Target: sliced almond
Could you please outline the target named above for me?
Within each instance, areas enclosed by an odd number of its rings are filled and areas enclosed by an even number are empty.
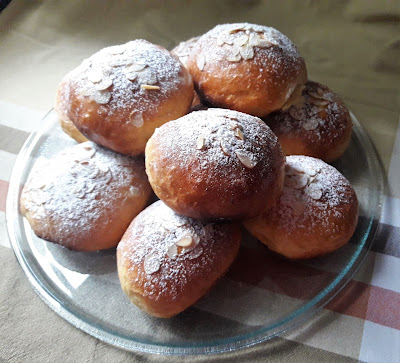
[[[157,75],[156,73],[149,70],[145,70],[145,71],[139,73],[139,75],[138,75],[141,81],[141,83],[149,85],[153,85],[157,83],[158,81]]]
[[[254,51],[252,46],[246,45],[241,47],[240,48],[240,53],[243,59],[246,60],[252,59],[254,56]]]
[[[201,150],[205,145],[205,140],[204,136],[200,135],[197,139],[196,144],[196,149]]]
[[[144,121],[142,113],[138,111],[132,111],[130,114],[130,120],[133,125],[133,126],[138,127],[138,128],[143,126]]]
[[[151,255],[147,255],[144,260],[144,269],[145,273],[149,275],[154,273],[158,271],[159,270],[161,266],[161,262],[159,258],[156,256]]]
[[[317,128],[319,123],[317,122],[319,121],[314,118],[311,118],[302,124],[303,129],[308,130],[306,131],[311,131],[316,129]]]
[[[99,171],[103,173],[108,173],[110,170],[108,166],[104,164],[98,164],[97,166]]]
[[[178,250],[176,244],[173,244],[169,246],[167,250],[167,256],[171,259],[176,259],[176,258],[178,254]]]
[[[238,139],[243,140],[244,140],[244,135],[241,129],[237,128],[235,130],[235,135]]]
[[[111,97],[111,93],[107,91],[98,91],[93,93],[89,96],[97,103],[100,104],[106,104],[110,101]]]
[[[131,72],[125,71],[124,73],[128,80],[133,81],[137,79],[138,75],[138,73],[136,72]]]
[[[313,183],[309,185],[307,189],[307,193],[311,198],[315,200],[319,200],[322,196],[323,192],[321,186],[317,183]]]
[[[216,39],[216,41],[218,46],[220,46],[220,47],[224,45],[225,43],[224,39],[219,37]]]
[[[242,60],[242,56],[239,54],[229,54],[226,58],[226,60],[233,63],[240,62]]]
[[[185,248],[190,247],[192,245],[193,241],[192,237],[183,237],[175,243],[178,246]]]
[[[191,260],[195,259],[199,257],[203,254],[203,250],[202,246],[199,245],[194,249],[189,252],[187,256],[189,260]]]
[[[148,66],[144,63],[133,63],[131,64],[125,68],[125,71],[130,73],[133,72],[139,72],[145,69]]]
[[[285,175],[284,185],[287,187],[294,189],[301,189],[305,187],[306,186],[308,182],[308,178],[309,178],[307,174],[296,174],[292,175]]]
[[[134,186],[130,186],[129,190],[129,194],[133,196],[139,196],[140,194],[140,189]]]
[[[101,82],[95,84],[95,88],[100,91],[105,90],[110,87],[113,83],[111,79],[109,78],[103,78],[101,81]]]
[[[149,90],[160,90],[160,87],[158,86],[150,85],[146,84],[142,84],[141,87],[142,89]]]
[[[203,54],[199,54],[197,58],[197,63],[196,61],[197,66],[200,71],[203,71],[206,63],[206,58]]]
[[[93,84],[86,84],[86,85],[82,87],[79,91],[80,94],[84,96],[90,96],[95,92],[95,88],[94,88]]]
[[[259,35],[256,33],[251,32],[249,35],[249,37],[248,42],[249,46],[257,46],[257,45],[259,41]]]
[[[300,121],[304,119],[305,118],[305,114],[304,109],[295,107],[296,106],[291,106],[288,110],[289,115],[296,120]]]
[[[220,145],[221,149],[225,155],[230,156],[231,156],[231,147],[230,143],[226,140],[225,139],[221,139],[220,141]]]
[[[254,168],[257,164],[258,163],[257,161],[253,159],[253,155],[250,153],[246,151],[242,150],[238,149],[240,150],[235,150],[235,153],[239,160],[245,167],[250,169]]]
[[[249,36],[246,34],[242,34],[238,36],[234,39],[234,44],[240,47],[241,47],[248,43],[249,39]]]
[[[90,82],[94,83],[98,83],[102,80],[103,76],[102,72],[97,70],[92,69],[87,73],[87,77]]]

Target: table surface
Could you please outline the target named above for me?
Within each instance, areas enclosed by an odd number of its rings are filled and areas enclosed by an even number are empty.
[[[30,132],[40,129],[42,117],[53,105],[55,91],[62,77],[87,57],[107,45],[120,44],[138,37],[171,48],[180,41],[202,33],[219,23],[244,21],[272,26],[280,30],[295,42],[306,61],[310,78],[325,84],[339,94],[361,122],[374,143],[381,159],[387,180],[381,218],[375,242],[362,267],[339,295],[310,321],[291,331],[269,341],[237,352],[225,353],[212,357],[212,361],[259,361],[312,362],[331,361],[400,362],[400,214],[400,123],[400,2],[375,0],[325,1],[259,1],[255,0],[187,1],[164,2],[154,1],[111,2],[105,1],[32,1],[14,0],[0,15],[0,260],[2,275],[0,282],[0,362],[63,362],[194,361],[210,361],[210,357],[169,357],[139,353],[130,353],[105,344],[75,328],[58,316],[36,295],[13,254],[7,234],[5,219],[5,203],[11,171],[17,155]]]

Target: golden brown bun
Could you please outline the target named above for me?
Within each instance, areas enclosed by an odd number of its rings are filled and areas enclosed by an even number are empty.
[[[129,155],[144,154],[145,145],[155,128],[166,122],[177,118],[187,113],[192,102],[193,96],[193,83],[187,70],[180,62],[165,49],[144,40],[136,40],[122,45],[105,48],[86,60],[78,67],[67,75],[60,85],[58,101],[61,105],[59,109],[65,109],[67,116],[84,136],[97,143],[115,151]]]
[[[340,98],[327,87],[318,83],[309,81],[303,91],[304,103],[292,106],[287,110],[274,113],[267,116],[264,120],[270,126],[272,130],[277,136],[282,148],[286,155],[306,155],[321,159],[327,162],[332,162],[339,158],[347,148],[351,140],[352,128],[351,118],[348,110]]]
[[[353,234],[358,220],[358,203],[356,194],[349,182],[342,174],[333,167],[318,159],[305,156],[287,156],[286,161],[286,168],[285,183],[282,194],[276,205],[266,211],[263,215],[246,222],[245,227],[257,238],[272,250],[287,257],[294,259],[313,257],[331,252],[347,243]]]
[[[158,197],[179,214],[200,219],[225,218],[242,219],[251,218],[259,214],[274,203],[282,190],[284,171],[284,157],[276,137],[265,123],[259,118],[235,111],[215,108],[202,111],[196,111],[164,125],[156,130],[146,146],[146,171],[154,191]]]
[[[292,42],[276,29],[264,26],[244,23],[218,25],[199,38],[191,50],[187,63],[187,67],[193,78],[196,90],[202,100],[216,107],[227,108],[247,113],[255,116],[262,117],[273,111],[289,107],[301,95],[301,91],[307,79],[307,73],[305,63]]]
[[[194,37],[187,40],[179,43],[176,47],[171,50],[171,53],[177,56],[183,65],[187,68],[187,63],[189,56],[190,53],[197,41],[200,37],[198,36],[199,37]],[[203,105],[201,101],[199,96],[196,91],[194,91],[194,95],[190,111],[200,110],[202,109],[206,109],[207,107]]]
[[[240,229],[237,225],[222,223],[203,223],[177,214],[160,201],[157,201],[142,212],[133,220],[117,247],[117,259],[118,273],[122,288],[132,302],[149,314],[159,317],[167,318],[175,315],[186,309],[207,293],[214,284],[227,270],[237,255],[241,238]]]
[[[60,86],[57,91],[56,95],[55,110],[57,113],[59,119],[60,125],[63,131],[72,138],[79,143],[88,141],[86,137],[80,132],[66,114],[65,103],[61,102],[60,93],[61,89],[63,89],[63,86]]]
[[[131,158],[120,155],[90,142],[85,142],[69,148],[50,159],[40,164],[32,173],[30,178],[24,187],[21,198],[21,212],[26,217],[35,233],[40,237],[73,250],[82,251],[92,251],[106,249],[116,246],[131,221],[145,206],[152,192],[144,170],[144,161],[140,158]]]

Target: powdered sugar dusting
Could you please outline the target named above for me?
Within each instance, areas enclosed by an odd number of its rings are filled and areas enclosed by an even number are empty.
[[[312,228],[316,226],[331,228],[332,219],[337,219],[347,217],[341,213],[347,209],[342,205],[350,205],[356,201],[356,196],[352,187],[345,177],[333,167],[318,159],[305,156],[288,156],[286,159],[284,188],[281,196],[276,206],[269,211],[288,231],[293,232],[299,229]]]
[[[181,84],[185,84],[191,81],[187,73],[182,71],[182,64],[166,50],[143,40],[135,40],[125,44],[104,48],[86,60],[77,68],[68,75],[69,79],[75,83],[79,93],[83,96],[89,97],[99,104],[107,105],[107,111],[110,115],[121,113],[125,110],[140,112],[154,109],[159,104],[159,100],[166,99],[171,92],[177,92]]]
[[[222,109],[210,109],[203,111],[197,111],[169,123],[156,130],[154,137],[158,138],[157,145],[165,161],[172,165],[178,163],[179,168],[191,170],[191,177],[196,178],[208,174],[208,178],[241,179],[247,169],[253,169],[259,167],[259,172],[267,175],[272,171],[273,158],[276,154],[276,150],[279,146],[276,137],[271,131],[260,119],[240,112]],[[158,168],[155,163],[154,168]]]
[[[286,70],[293,73],[293,69],[299,70],[303,63],[300,55],[297,49],[290,39],[274,28],[260,25],[245,23],[235,23],[233,24],[224,24],[218,25],[202,36],[193,47],[193,55],[197,54],[197,61],[198,68],[202,71],[207,71],[207,65],[214,65],[224,59],[227,60],[227,67],[235,67],[236,63],[250,60],[257,65],[261,73],[268,68],[270,72]],[[201,55],[201,60],[198,59]]]
[[[102,214],[109,203],[120,203],[128,197],[133,203],[134,198],[141,196],[141,185],[134,183],[145,178],[143,161],[126,157],[103,148],[91,142],[86,142],[69,148],[50,159],[45,163],[41,163],[39,168],[33,170],[31,176],[24,189],[23,194],[24,208],[28,210],[32,217],[44,223],[49,220],[54,227],[51,232],[54,242],[62,244],[68,240],[78,231],[82,236],[89,235],[94,223]]]
[[[201,38],[203,40],[208,39],[208,42],[212,42],[218,45],[219,49],[212,47],[210,52],[206,51],[207,47],[202,47],[205,54],[204,64],[215,61],[216,58],[222,59],[224,58],[230,62],[235,63],[243,60],[245,61],[256,57],[256,48],[259,52],[261,50],[269,57],[275,56],[277,61],[283,58],[273,55],[277,47],[287,56],[296,57],[300,57],[296,48],[292,42],[284,35],[276,29],[269,27],[260,25],[245,23],[236,23],[234,24],[226,24],[218,25]]]
[[[300,138],[309,144],[317,144],[322,142],[326,143],[329,139],[332,144],[345,133],[350,124],[350,119],[348,111],[339,98],[330,89],[315,82],[308,81],[303,92],[304,103],[298,105],[294,105],[284,111],[272,114],[265,118],[266,122],[277,135],[291,135],[294,137]]]
[[[122,259],[129,262],[130,268],[140,271],[136,280],[144,284],[144,293],[156,299],[167,295],[174,299],[179,293],[183,291],[189,280],[193,279],[201,271],[205,274],[209,271],[220,268],[214,264],[223,250],[231,244],[230,238],[231,228],[228,224],[212,223],[205,223],[179,215],[166,206],[163,202],[157,201],[137,216],[118,248],[122,253]]]

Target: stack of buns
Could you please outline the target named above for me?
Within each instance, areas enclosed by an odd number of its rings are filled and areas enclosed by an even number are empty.
[[[219,25],[203,35],[181,43],[172,52],[141,39],[106,48],[86,60],[63,79],[57,92],[56,107],[62,129],[80,143],[53,157],[34,172],[24,187],[21,198],[21,210],[38,236],[76,251],[92,251],[116,247],[118,273],[122,289],[133,303],[149,314],[160,317],[172,317],[195,303],[225,274],[239,252],[242,222],[248,231],[272,250],[289,258],[310,258],[334,251],[349,241],[357,225],[358,203],[354,189],[343,175],[329,164],[343,154],[350,142],[352,126],[348,110],[338,96],[325,86],[308,80],[305,62],[292,42],[276,29],[261,25],[238,23]],[[154,191],[159,200],[149,205]]]

